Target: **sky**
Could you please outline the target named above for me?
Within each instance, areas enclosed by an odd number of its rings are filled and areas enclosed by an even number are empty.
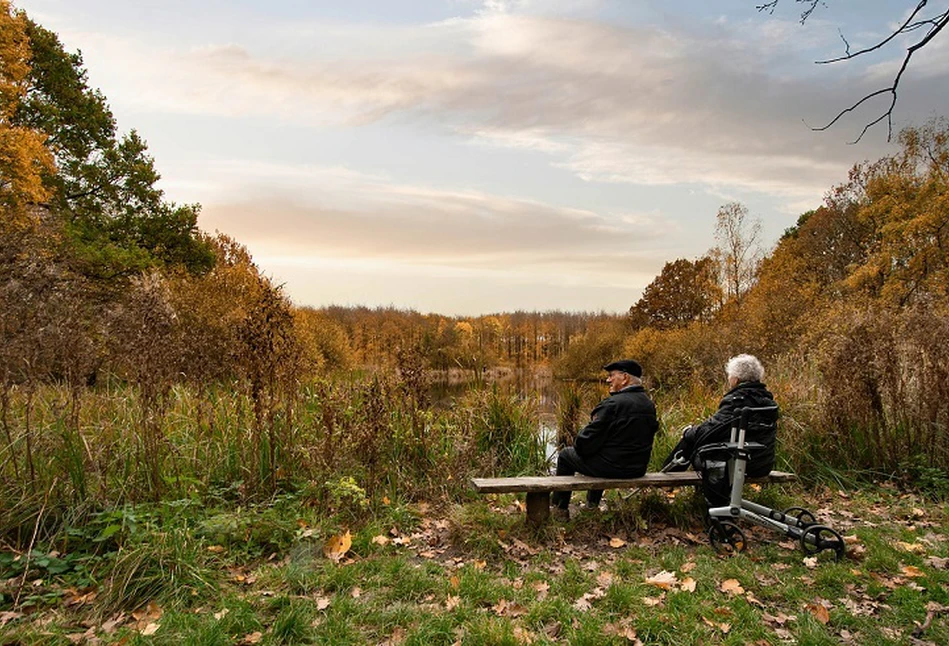
[[[772,14],[756,11],[757,0],[15,0],[35,21],[58,33],[67,51],[81,50],[90,84],[105,94],[122,133],[134,128],[147,141],[170,201],[202,204],[199,227],[228,234],[248,247],[255,261],[300,306],[349,305],[388,306],[456,316],[520,310],[627,311],[667,261],[698,258],[714,246],[715,213],[726,203],[739,201],[761,222],[765,252],[802,213],[817,207],[854,164],[896,151],[883,125],[852,144],[864,125],[886,110],[886,98],[863,107],[827,131],[812,131],[861,97],[889,84],[905,53],[906,41],[852,61],[819,66],[814,62],[871,44],[885,37],[917,2],[829,0],[800,25],[801,4],[782,0]],[[904,77],[894,117],[896,128],[923,124],[949,102],[949,40],[948,36],[919,51]]]

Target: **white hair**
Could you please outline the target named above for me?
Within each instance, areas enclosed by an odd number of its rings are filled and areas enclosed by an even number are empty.
[[[730,378],[736,378],[739,382],[760,381],[764,378],[764,368],[759,360],[754,356],[747,354],[741,354],[730,358],[725,367],[726,374]]]

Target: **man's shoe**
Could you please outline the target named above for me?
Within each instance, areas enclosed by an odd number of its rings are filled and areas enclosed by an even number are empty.
[[[551,516],[556,522],[560,522],[564,523],[569,521],[570,517],[569,510],[558,507],[553,507],[551,511]]]

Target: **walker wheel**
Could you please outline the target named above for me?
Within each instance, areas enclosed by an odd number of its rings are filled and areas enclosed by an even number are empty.
[[[806,527],[817,524],[815,516],[807,509],[800,507],[790,507],[783,511],[784,515],[789,516],[797,520],[799,525],[803,527]]]
[[[841,535],[830,527],[819,525],[811,525],[804,529],[800,539],[802,551],[807,555],[815,555],[825,550],[832,550],[835,555],[835,560],[838,561],[845,555],[845,544]]]
[[[709,540],[711,545],[715,551],[721,554],[728,554],[732,555],[744,551],[746,544],[746,538],[742,530],[734,523],[728,520],[721,520],[713,519],[708,531]]]

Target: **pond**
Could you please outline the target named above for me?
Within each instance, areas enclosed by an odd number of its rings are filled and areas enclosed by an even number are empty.
[[[546,447],[546,457],[550,460],[556,455],[559,430],[559,420],[558,416],[560,394],[567,384],[576,383],[584,392],[584,401],[592,396],[592,392],[596,391],[596,401],[607,394],[605,386],[597,391],[597,386],[592,382],[578,382],[556,379],[549,370],[532,370],[496,369],[489,372],[480,380],[474,378],[470,372],[455,371],[449,372],[439,372],[432,375],[429,393],[436,407],[448,407],[455,400],[474,388],[486,385],[499,387],[504,393],[511,393],[535,403],[538,420],[538,432]],[[586,414],[588,409],[581,413]]]

